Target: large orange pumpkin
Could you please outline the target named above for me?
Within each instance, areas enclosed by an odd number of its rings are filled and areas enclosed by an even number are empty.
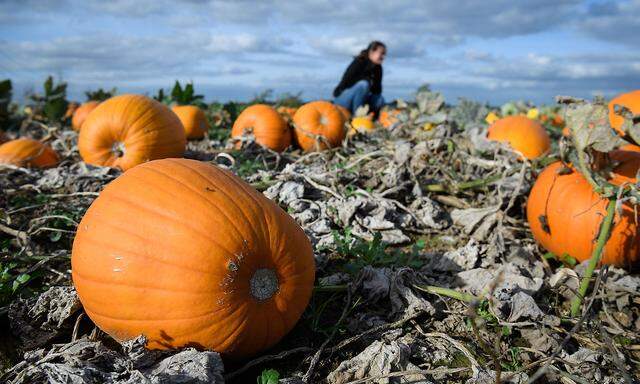
[[[580,262],[588,260],[592,255],[601,222],[606,214],[607,201],[593,191],[589,183],[579,172],[570,169],[568,175],[560,170],[569,170],[560,162],[555,162],[547,167],[538,177],[530,193],[527,205],[527,218],[534,237],[544,248],[558,256],[568,254]],[[640,247],[640,235],[637,224],[637,217],[632,206],[626,203],[621,206],[620,212],[616,214],[610,237],[606,244],[601,262],[632,269],[638,266]],[[614,171],[615,175],[609,182],[618,183],[625,181],[630,175],[630,164],[637,168],[640,164],[640,157],[636,156],[617,157],[624,162]]]
[[[80,154],[84,161],[90,164],[104,166],[117,167],[125,170],[147,161],[161,158],[182,157],[186,145],[186,141],[184,129],[178,117],[166,106],[146,96],[125,94],[113,97],[103,102],[87,117],[80,132],[78,145]]]
[[[72,250],[72,278],[86,313],[99,327],[117,340],[124,341],[142,334],[147,337],[149,349],[161,349],[194,346],[213,350],[235,357],[249,356],[272,346],[293,328],[309,301],[314,282],[315,268],[312,246],[302,229],[283,210],[232,173],[209,164],[189,159],[164,159],[146,163],[131,169],[108,185],[90,207],[78,227]]]
[[[86,119],[90,112],[92,112],[100,103],[97,101],[89,101],[84,103],[76,109],[73,113],[72,124],[72,128],[76,131],[80,131],[82,125]]]
[[[286,122],[283,118],[273,107],[263,104],[257,104],[249,107],[242,111],[234,123],[232,130],[232,138],[238,138],[247,133],[252,133],[257,143],[278,152],[285,150],[291,143],[291,132]]]
[[[624,118],[614,113],[614,105],[620,105],[624,106],[629,109],[632,113],[636,114],[640,114],[640,90],[636,90],[631,92],[619,95],[611,100],[608,106],[609,108],[609,118],[611,126],[619,133],[624,136],[624,131],[622,131],[621,127],[624,122]]]
[[[520,115],[515,115],[502,118],[492,124],[488,130],[488,139],[508,143],[512,148],[523,156],[528,159],[535,159],[547,153],[550,148],[550,139],[548,134],[542,125],[536,121]]]
[[[202,139],[209,130],[209,124],[204,112],[196,106],[188,105],[181,106],[177,105],[172,108],[173,112],[178,116],[184,128],[186,137],[188,139]]]
[[[56,166],[59,160],[58,156],[54,150],[47,145],[33,139],[19,138],[0,145],[0,164],[9,164],[21,167],[27,167],[44,168]]]
[[[332,103],[325,101],[315,101],[306,104],[299,108],[294,117],[294,127],[296,139],[301,148],[306,151],[314,151],[339,146],[344,139],[346,134],[345,125],[345,119],[343,113]]]

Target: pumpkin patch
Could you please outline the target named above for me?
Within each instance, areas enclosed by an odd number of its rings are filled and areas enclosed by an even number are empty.
[[[173,16],[160,23],[163,33],[131,41],[116,23],[123,40],[92,45],[92,63],[111,67],[109,75],[96,70],[91,82],[103,82],[134,61],[139,68],[119,76],[115,85],[153,96],[122,94],[108,84],[88,90],[73,71],[85,67],[83,35],[63,40],[75,54],[63,79],[48,76],[41,87],[23,94],[25,80],[14,90],[9,81],[0,81],[0,127],[10,141],[0,144],[0,356],[0,381],[14,384],[83,383],[458,383],[634,382],[640,331],[640,147],[632,140],[640,129],[625,123],[626,137],[614,130],[609,100],[532,94],[536,77],[552,73],[554,87],[567,84],[566,75],[597,74],[598,82],[579,89],[609,93],[619,82],[604,83],[601,68],[557,60],[558,51],[517,61],[518,51],[541,48],[540,44],[484,55],[465,52],[470,41],[456,47],[442,64],[465,58],[473,68],[467,76],[448,77],[454,70],[407,58],[392,61],[383,83],[372,64],[403,50],[394,38],[388,45],[350,54],[352,38],[326,39],[333,31],[322,24],[322,7],[307,10],[324,30],[308,38],[315,44],[333,44],[319,54],[302,53],[288,64],[285,58],[301,46],[272,33],[255,39],[250,35],[264,24],[278,26],[294,14],[280,11],[278,1],[264,7],[196,2],[178,10],[166,1],[143,18],[145,27],[159,14],[182,17],[195,8],[221,16],[205,34],[190,33],[187,27],[202,18],[176,24]],[[237,8],[246,22],[256,15],[262,19],[224,35],[226,8]],[[63,59],[61,51],[45,46],[37,65]],[[418,70],[435,83],[404,91]],[[348,3],[328,15],[344,21],[344,13],[371,8]],[[464,97],[461,85],[471,77],[480,94],[475,100]],[[346,57],[353,61],[340,79],[329,63]],[[172,42],[172,53],[147,62],[167,40]],[[495,28],[506,16],[498,11],[482,28]],[[92,102],[74,106],[67,99],[81,92]],[[415,14],[424,29],[437,27],[425,14]],[[496,106],[497,100],[525,88],[516,100]],[[9,34],[8,54],[25,47]],[[632,109],[634,99],[624,95],[614,102]],[[415,44],[435,41],[421,28]],[[110,45],[127,44],[107,61]],[[427,46],[427,59],[445,48]],[[40,27],[54,35],[60,23]],[[341,83],[336,89],[323,82],[330,77]],[[634,69],[621,60],[621,76]],[[387,12],[398,7],[377,4],[374,8]],[[290,69],[306,59],[315,65]],[[347,72],[364,72],[365,82]],[[495,72],[489,65],[508,59]],[[535,62],[536,71],[525,71],[528,62]],[[273,91],[255,88],[273,82]],[[23,37],[45,34],[38,28]],[[279,69],[264,71],[274,61]],[[180,72],[196,64],[194,73]]]

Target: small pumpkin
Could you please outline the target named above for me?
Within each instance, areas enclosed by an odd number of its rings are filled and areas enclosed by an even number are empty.
[[[351,128],[350,135],[354,134],[357,132],[369,132],[373,130],[375,126],[371,118],[367,116],[362,116],[358,117],[354,117],[351,121]]]
[[[178,116],[184,128],[186,137],[188,139],[202,139],[207,133],[209,129],[209,125],[205,113],[199,107],[191,105],[177,105],[172,108],[174,113]]]
[[[0,164],[9,164],[21,167],[25,167],[44,168],[53,167],[57,165],[59,161],[58,155],[52,148],[47,145],[35,140],[26,138],[21,138],[6,142],[0,146]]]
[[[640,90],[636,90],[631,92],[619,95],[611,100],[608,105],[609,111],[609,120],[612,127],[621,135],[625,135],[621,128],[624,122],[624,118],[618,115],[614,111],[614,105],[620,105],[624,106],[629,109],[632,113],[636,114],[640,114]]]
[[[512,148],[523,156],[528,159],[535,159],[547,153],[550,148],[550,139],[548,134],[542,125],[536,121],[520,115],[505,117],[494,122],[488,129],[488,139],[508,143]]]
[[[640,152],[640,146],[633,144],[625,144],[618,149],[622,151]]]
[[[592,255],[600,225],[606,213],[607,201],[593,191],[589,183],[578,171],[568,168],[562,162],[555,162],[540,173],[530,193],[527,204],[527,219],[534,237],[541,246],[558,256],[569,255],[581,262],[589,259]],[[624,202],[616,215],[609,240],[607,241],[601,262],[632,269],[638,266],[640,247],[640,235],[637,224],[637,217],[632,206]],[[614,170],[614,176],[609,182],[616,183],[624,181],[623,177],[629,177],[630,166],[636,167],[635,172],[640,164],[640,154],[619,158],[624,161]]]
[[[88,115],[100,104],[98,101],[89,101],[84,103],[77,108],[73,113],[72,124],[72,128],[76,131],[80,131],[81,128]]]
[[[326,101],[314,101],[304,105],[298,109],[294,117],[294,131],[296,139],[301,148],[307,152],[332,148],[340,145],[344,139],[346,134],[345,125],[345,119],[343,113],[336,105]]]
[[[134,167],[109,184],[89,208],[79,225],[73,245],[71,261],[73,282],[86,312],[96,325],[120,342],[144,334],[151,350],[195,346],[216,351],[232,357],[246,357],[271,347],[293,328],[308,303],[313,289],[315,265],[312,247],[303,230],[277,205],[230,172],[206,163],[187,159],[162,159]]]
[[[73,116],[75,112],[80,106],[80,104],[76,102],[69,102],[67,109],[64,116],[64,119],[72,119]]]
[[[86,163],[102,166],[116,167],[125,170],[147,161],[157,159],[183,156],[186,144],[185,131],[178,117],[165,105],[145,96],[139,95],[125,94],[113,97],[101,103],[86,119],[79,134],[78,144],[80,155]]]
[[[380,113],[379,117],[379,121],[381,125],[385,128],[390,128],[399,121],[397,116],[402,112],[400,110],[396,109],[383,109]]]
[[[499,120],[500,118],[496,112],[490,111],[485,118],[485,122],[488,124],[492,124]]]
[[[285,150],[291,143],[291,132],[289,126],[279,113],[271,106],[263,104],[255,104],[243,110],[234,123],[231,136],[236,139],[247,133],[253,134],[257,143],[278,152]]]
[[[346,108],[338,104],[333,104],[336,106],[343,116],[345,122],[350,120],[352,115],[350,111]]]

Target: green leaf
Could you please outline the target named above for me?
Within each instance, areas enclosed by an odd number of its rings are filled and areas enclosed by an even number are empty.
[[[273,369],[265,369],[258,378],[257,381],[258,384],[278,384],[280,375],[279,372]]]
[[[49,76],[45,81],[44,83],[45,97],[49,96],[52,92],[53,84],[53,80],[52,76]]]
[[[14,292],[21,286],[28,282],[29,281],[31,277],[29,274],[23,274],[25,273],[18,275],[15,279],[13,283],[12,290]]]
[[[49,237],[50,241],[52,242],[56,242],[60,240],[62,236],[62,233],[57,231],[53,232],[50,232]]]
[[[68,102],[63,98],[56,98],[52,100],[47,101],[44,107],[44,113],[46,117],[49,121],[59,121],[64,115],[68,106]]]
[[[179,100],[181,97],[183,92],[180,84],[179,81],[176,80],[176,81],[171,93],[171,98],[175,101]]]

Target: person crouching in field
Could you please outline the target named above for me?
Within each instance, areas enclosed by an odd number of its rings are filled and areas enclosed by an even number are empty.
[[[368,104],[370,112],[374,112],[376,116],[384,104],[384,99],[382,95],[382,84],[381,86],[383,71],[382,66],[386,53],[386,48],[385,44],[379,41],[374,41],[369,44],[367,48],[361,51],[359,55],[355,57],[345,72],[340,82],[333,93],[335,103],[344,107],[353,114],[358,107]]]

